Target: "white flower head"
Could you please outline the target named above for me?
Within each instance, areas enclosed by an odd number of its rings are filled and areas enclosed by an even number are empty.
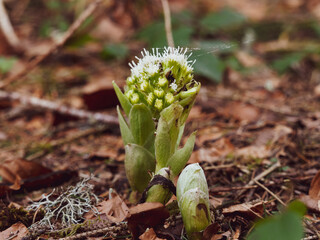
[[[127,80],[127,85],[126,92],[132,93],[132,88],[135,93],[139,93],[139,98],[133,97],[129,98],[132,104],[137,103],[137,99],[143,103],[150,107],[156,118],[161,111],[175,101],[180,101],[182,96],[180,93],[188,90],[194,87],[200,87],[198,83],[193,80],[193,65],[196,60],[189,60],[191,54],[187,55],[188,48],[179,48],[166,47],[160,52],[159,48],[153,48],[151,52],[145,49],[141,52],[142,57],[136,57],[137,62],[133,61],[129,64],[131,71],[131,75]],[[165,96],[170,96],[170,100],[164,98]],[[153,96],[158,97],[155,100]],[[132,94],[126,94],[127,96]]]

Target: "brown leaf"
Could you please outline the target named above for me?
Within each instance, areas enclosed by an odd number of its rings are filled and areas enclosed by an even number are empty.
[[[243,203],[231,206],[223,209],[223,214],[227,215],[231,214],[235,214],[245,216],[246,218],[250,218],[252,220],[256,219],[257,217],[262,218],[264,207],[265,202],[260,202],[258,203],[253,204],[251,203]]]
[[[115,92],[113,88],[112,81],[115,78],[112,76],[107,75],[103,73],[101,74],[103,75],[94,76],[95,81],[93,81],[86,85],[83,89],[83,98],[84,102],[89,110],[93,111],[100,110],[112,107],[114,107],[119,104],[118,99]],[[120,81],[120,88],[122,84]],[[116,83],[119,85],[119,82]]]
[[[319,170],[312,180],[309,190],[309,191],[308,195],[302,195],[298,198],[307,206],[307,208],[311,210],[311,211],[320,212],[320,172]]]
[[[231,117],[243,122],[253,122],[258,120],[259,118],[259,113],[260,115],[259,109],[251,105],[243,103],[244,102],[231,102],[226,105],[227,106],[222,107],[219,109],[217,109],[219,113],[227,117]]]
[[[107,217],[110,221],[115,222],[120,222],[127,218],[129,214],[129,209],[122,199],[116,193],[112,193],[112,198],[106,201],[102,201],[97,207],[100,213],[106,214]]]
[[[127,219],[129,228],[132,233],[133,237],[133,239],[138,239],[139,236],[143,233],[144,233],[147,228],[151,228],[155,226],[164,222],[164,220],[170,216],[170,214],[163,204],[156,202],[149,202],[145,203],[139,204],[138,205],[131,208],[130,209],[130,215]]]
[[[160,238],[159,239],[153,229],[152,227],[151,229],[149,229],[145,232],[138,238],[141,240],[163,240],[165,239]]]
[[[199,162],[203,162],[201,161],[210,162],[214,162],[234,151],[235,151],[235,147],[234,146],[231,142],[229,138],[222,138],[212,143],[214,144],[211,144],[210,148],[200,148],[197,152],[196,150],[198,161]]]
[[[238,149],[235,151],[235,155],[242,156],[246,156],[256,158],[266,158],[274,152],[275,148],[271,146],[281,139],[285,138],[294,131],[290,128],[284,125],[276,125],[275,127],[271,128],[267,128],[263,130],[258,133],[255,140],[252,144],[253,145],[248,146]]]
[[[320,200],[320,171],[318,171],[318,172],[312,180],[309,191],[309,196],[316,199]]]
[[[309,210],[316,212],[320,212],[320,200],[315,198],[310,197],[312,196],[306,195],[301,195],[299,198],[299,200],[303,202]]]
[[[29,232],[26,226],[20,222],[13,224],[11,227],[2,232],[0,232],[0,239],[6,240],[4,239],[16,240],[20,240],[28,234]]]
[[[211,224],[204,230],[203,235],[203,240],[210,240],[215,236],[216,236],[221,227],[220,226],[218,223],[213,223]]]
[[[14,160],[10,160],[3,162],[3,163],[0,167],[0,176],[6,181],[13,184],[13,189],[16,190],[20,188],[21,180],[27,179],[28,178],[35,177],[48,173],[52,172],[50,169],[46,168],[39,164],[35,162],[29,161],[22,159],[16,159]]]

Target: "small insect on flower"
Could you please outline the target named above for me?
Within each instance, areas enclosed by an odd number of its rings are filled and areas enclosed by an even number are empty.
[[[144,103],[151,110],[153,117],[158,118],[161,111],[175,101],[179,102],[184,99],[190,97],[192,103],[199,90],[200,84],[193,79],[193,65],[195,61],[188,60],[191,55],[192,54],[186,55],[188,49],[166,47],[161,53],[158,48],[154,49],[150,52],[145,49],[141,52],[142,56],[141,58],[137,57],[138,63],[132,61],[129,65],[131,68],[131,75],[127,80],[127,85],[125,90],[125,94],[128,98],[131,104]],[[192,82],[197,84],[189,84]],[[185,91],[185,95],[181,93]]]

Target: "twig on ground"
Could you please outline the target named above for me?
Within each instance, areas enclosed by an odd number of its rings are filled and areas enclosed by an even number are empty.
[[[99,122],[101,122],[109,124],[118,124],[118,120],[117,117],[111,115],[100,113],[94,113],[89,111],[68,107],[51,101],[38,98],[34,97],[25,96],[19,93],[15,92],[8,92],[0,90],[0,99],[16,100],[22,103],[23,104],[41,108],[48,110],[54,111],[64,115],[67,115],[75,117],[82,119],[87,119]]]
[[[261,179],[269,174],[282,165],[280,163],[278,160],[276,163],[269,168],[264,171],[258,175],[247,184],[248,185],[250,186],[254,184],[256,180],[257,181]]]
[[[4,83],[0,83],[0,88],[4,88],[12,82],[18,79],[21,79],[37,66],[40,63],[46,58],[54,52],[60,47],[64,45],[66,42],[82,24],[96,9],[102,0],[96,0],[89,5],[72,24],[69,28],[62,36],[62,37],[55,41],[46,53],[43,54],[38,56],[28,63],[26,67],[20,72],[14,75],[12,75],[7,78],[2,82]]]
[[[256,180],[254,180],[255,183],[265,190],[270,194],[279,202],[284,206],[286,206],[286,204],[274,193],[265,186],[258,181]]]
[[[114,226],[110,226],[103,228],[85,232],[76,234],[72,236],[61,238],[58,239],[63,240],[72,240],[79,239],[92,236],[104,234],[104,235],[109,237],[113,237],[117,236],[117,237],[121,236],[125,236],[130,234],[128,228],[127,223],[125,222],[122,222],[118,223]]]
[[[170,9],[169,5],[168,0],[161,0],[164,14],[165,26],[166,36],[167,38],[168,46],[173,47],[174,47],[174,41],[172,31],[171,20]]]
[[[0,0],[0,27],[4,36],[9,44],[15,51],[19,52],[23,50],[22,44],[21,43],[19,39],[15,33],[9,18],[6,11],[3,1],[4,0]]]
[[[252,186],[255,182],[256,181],[260,180],[261,179],[269,174],[282,165],[280,163],[278,160],[276,163],[269,168],[264,171],[255,177],[253,178],[255,179],[250,180],[250,182],[249,183],[245,185],[245,187]],[[238,194],[238,196],[239,196],[244,193],[247,189],[245,188],[246,189],[242,189]]]
[[[235,164],[223,164],[225,165],[214,166],[210,166],[204,167],[204,170],[207,170],[205,171],[210,170],[221,169],[226,168],[230,168],[236,166]]]

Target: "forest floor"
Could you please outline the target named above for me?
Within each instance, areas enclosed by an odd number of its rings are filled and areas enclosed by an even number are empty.
[[[122,87],[130,71],[127,62],[140,52],[143,45],[138,41],[129,42],[130,56],[122,60],[106,61],[100,58],[101,47],[96,44],[88,45],[84,48],[60,48],[20,78],[0,89],[0,219],[0,239],[44,238],[89,239],[129,238],[133,237],[143,239],[180,239],[183,227],[181,219],[176,215],[157,223],[155,219],[166,214],[159,205],[134,204],[128,200],[131,192],[124,170],[124,148],[116,118],[116,107],[118,103],[111,84],[113,79]],[[221,84],[214,83],[205,77],[194,75],[202,84],[200,92],[187,120],[185,137],[197,129],[196,145],[189,163],[199,163],[205,171],[210,193],[211,210],[215,220],[207,231],[207,239],[245,239],[256,221],[280,211],[293,200],[297,199],[303,202],[308,210],[304,217],[305,239],[318,239],[320,235],[319,213],[320,187],[320,82],[319,54],[309,56],[294,64],[283,74],[278,73],[267,62],[263,54],[272,46],[277,48],[282,40],[254,43],[253,49],[260,54],[251,54],[241,49],[235,50],[234,55],[242,65],[252,70],[243,73],[229,67],[224,68]],[[93,214],[83,215],[87,223],[75,225],[63,233],[60,220],[52,220],[54,226],[43,225],[28,229],[35,220],[40,220],[44,213],[25,210],[35,201],[40,200],[42,195],[52,193],[50,200],[56,199],[73,186],[87,178],[93,188],[92,192],[99,197],[99,218]],[[84,117],[77,118],[71,109],[85,109]],[[16,68],[29,66],[22,57]],[[104,120],[98,121],[95,112],[103,113]],[[47,99],[45,106],[41,99]],[[61,106],[68,106],[65,112]],[[3,77],[5,84],[8,74]],[[88,187],[86,180],[81,183]],[[153,227],[145,234],[145,229]]]

